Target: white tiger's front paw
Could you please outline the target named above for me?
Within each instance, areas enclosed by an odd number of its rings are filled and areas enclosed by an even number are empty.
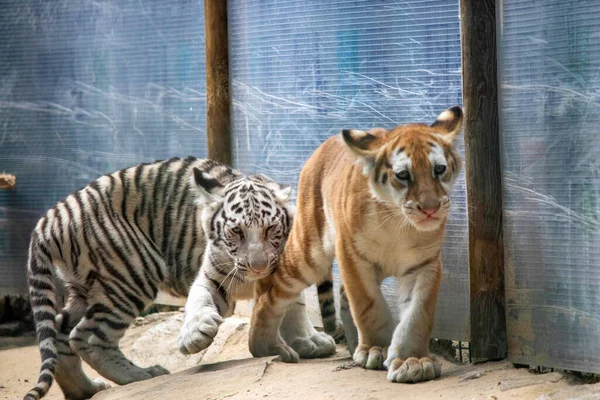
[[[163,367],[159,365],[156,365],[144,368],[144,371],[151,375],[151,377],[154,377],[171,374],[168,370]]]
[[[213,341],[218,331],[219,325],[223,322],[223,318],[214,310],[207,311],[197,318],[186,319],[178,337],[177,342],[178,347],[181,353],[186,354],[195,354],[207,348]]]
[[[316,332],[308,337],[298,337],[293,339],[290,344],[291,346],[298,354],[302,358],[308,359],[313,358],[323,358],[335,354],[336,348],[335,340],[327,334],[322,332]]]

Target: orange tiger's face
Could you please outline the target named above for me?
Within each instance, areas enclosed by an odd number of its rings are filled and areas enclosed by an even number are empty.
[[[438,229],[446,219],[450,206],[449,193],[461,169],[461,160],[452,143],[460,131],[462,123],[462,111],[460,107],[454,107],[443,112],[431,126],[423,124],[408,124],[399,126],[389,131],[379,128],[368,131],[344,130],[342,134],[345,142],[353,152],[357,154],[364,165],[364,174],[368,178],[371,191],[376,199],[387,206],[398,207],[416,229],[426,231]]]

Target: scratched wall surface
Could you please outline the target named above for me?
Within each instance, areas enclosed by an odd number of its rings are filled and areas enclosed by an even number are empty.
[[[243,170],[262,172],[275,179],[295,186],[302,163],[322,141],[346,128],[392,127],[405,122],[433,122],[436,115],[447,107],[461,103],[461,63],[458,1],[333,1],[251,0],[239,1],[231,0],[229,18],[231,85],[233,108],[233,135],[235,164]],[[468,280],[467,225],[464,176],[460,177],[453,195],[454,203],[443,255],[445,266],[443,287],[439,298],[435,336],[443,338],[462,339],[468,336]],[[383,287],[392,305],[394,300],[394,284],[388,281]]]
[[[155,0],[139,2],[80,0],[76,1],[12,0],[0,2],[0,170],[17,176],[17,189],[10,191],[0,191],[0,294],[24,291],[26,255],[30,231],[44,211],[71,192],[105,173],[140,162],[186,155],[205,156],[205,55],[203,1],[175,1]]]
[[[498,16],[501,29],[500,45],[501,127],[503,138],[507,319],[510,359],[515,362],[600,373],[600,143],[600,27],[595,16],[600,15],[600,2],[591,0],[571,1],[554,1],[504,0]]]

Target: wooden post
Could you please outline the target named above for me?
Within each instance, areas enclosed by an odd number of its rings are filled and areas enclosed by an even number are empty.
[[[471,358],[478,360],[497,360],[507,357],[507,343],[505,309],[501,166],[498,107],[496,40],[496,0],[460,0],[462,52],[463,102],[466,117],[464,123],[467,193],[469,209],[470,318]]]
[[[0,189],[11,189],[15,187],[16,183],[16,179],[14,175],[4,174],[0,174]]]
[[[205,0],[204,4],[205,20],[206,52],[206,64],[207,134],[208,158],[231,165],[232,159],[231,144],[230,121],[229,73],[228,54],[227,0]]]

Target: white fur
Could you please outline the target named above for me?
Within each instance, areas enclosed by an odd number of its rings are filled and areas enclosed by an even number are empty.
[[[432,170],[431,172],[433,177],[436,177],[434,170],[435,166],[439,165],[443,165],[447,167],[446,171],[440,177],[440,178],[446,174],[450,174],[453,172],[448,169],[448,163],[445,157],[443,149],[437,145],[433,145],[429,154],[429,159]],[[439,179],[442,186],[447,193],[450,191],[453,182],[451,181],[447,183]]]
[[[453,112],[449,110],[445,110],[437,117],[437,121],[443,122],[447,121],[451,121],[456,118]]]

